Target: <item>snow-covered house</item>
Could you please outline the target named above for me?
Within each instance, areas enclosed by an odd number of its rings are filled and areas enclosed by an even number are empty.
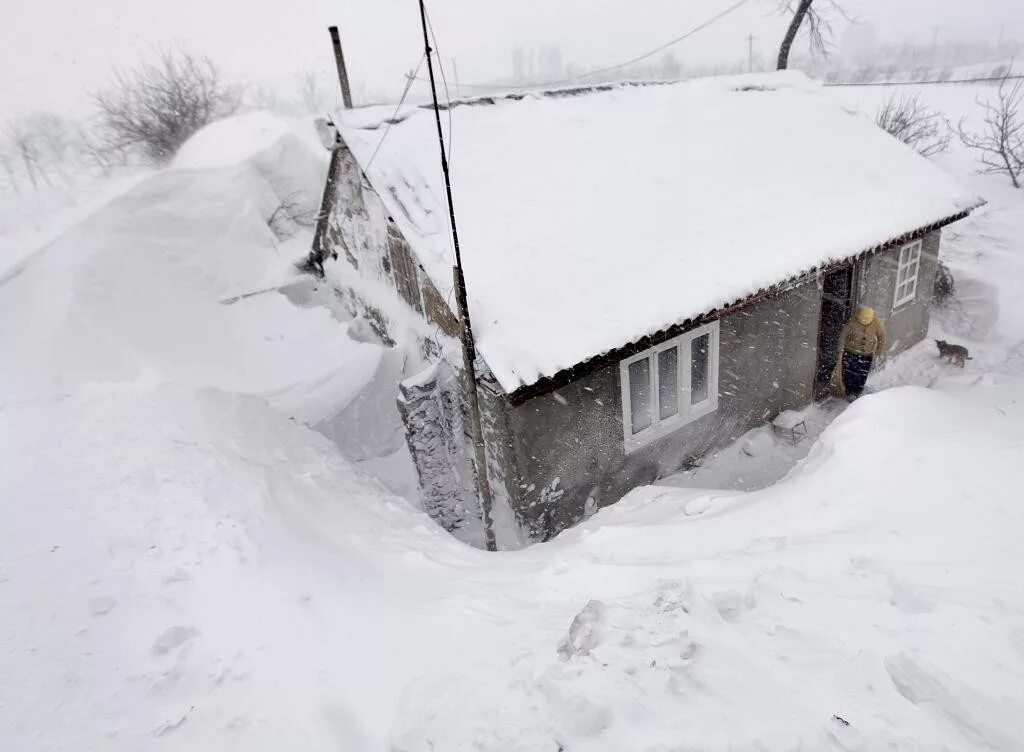
[[[893,353],[920,341],[926,334],[941,228],[966,216],[978,203],[940,169],[832,98],[827,91],[798,73],[786,73],[667,84],[630,84],[480,98],[456,103],[441,116],[451,152],[452,181],[472,320],[479,354],[490,479],[499,501],[533,540],[547,538],[580,518],[588,508],[614,502],[630,489],[670,473],[788,408],[802,407],[822,391],[835,361],[837,331],[857,303],[871,305],[886,322]],[[452,291],[453,254],[432,111],[409,106],[392,118],[378,110],[341,113],[313,261],[326,264],[387,336],[418,321],[425,356],[444,358],[439,335],[459,332]],[[459,412],[437,371],[405,388],[405,413],[427,507],[439,513],[464,470]],[[385,299],[402,299],[401,311]]]

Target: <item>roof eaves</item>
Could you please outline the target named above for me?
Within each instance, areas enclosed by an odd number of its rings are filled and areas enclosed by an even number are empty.
[[[750,306],[769,297],[786,292],[818,276],[875,253],[904,244],[967,217],[971,212],[987,203],[979,198],[973,205],[957,213],[907,233],[890,239],[850,256],[806,269],[798,274],[706,313],[685,320],[666,329],[654,332],[638,340],[606,352],[529,384],[519,387],[506,396],[511,406],[519,406],[530,400],[561,388],[572,382],[690,330]]]

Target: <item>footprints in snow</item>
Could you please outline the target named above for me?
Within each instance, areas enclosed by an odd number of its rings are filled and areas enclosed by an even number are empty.
[[[164,656],[178,648],[194,638],[199,632],[195,629],[190,627],[174,626],[165,630],[156,640],[152,649],[152,653],[156,656]]]
[[[108,613],[113,609],[117,602],[114,598],[106,596],[99,596],[88,599],[88,612],[90,616],[94,618],[102,616]]]

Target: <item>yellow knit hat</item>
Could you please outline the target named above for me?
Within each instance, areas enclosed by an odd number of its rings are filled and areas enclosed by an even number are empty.
[[[874,320],[874,312],[872,308],[868,307],[860,307],[857,314],[857,321],[862,325],[867,326]]]

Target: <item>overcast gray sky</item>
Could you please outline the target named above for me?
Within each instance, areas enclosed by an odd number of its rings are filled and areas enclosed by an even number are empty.
[[[334,22],[341,27],[353,83],[394,98],[402,90],[402,73],[417,63],[422,48],[416,0],[125,0],[0,0],[0,119],[31,109],[56,109],[78,114],[85,108],[86,92],[104,84],[114,67],[128,67],[155,47],[178,44],[215,58],[233,77],[255,83],[285,82],[300,70],[314,68],[327,74],[333,65],[325,27]],[[430,0],[428,4],[444,57],[457,59],[461,79],[466,82],[506,75],[511,71],[511,50],[518,45],[558,44],[565,60],[588,67],[611,64],[643,52],[692,27],[732,4],[733,0]],[[856,19],[872,24],[881,38],[913,37],[930,40],[933,25],[945,36],[997,38],[1002,26],[1007,37],[1024,38],[1024,0],[842,0]],[[758,50],[767,54],[777,47],[783,21],[776,11],[779,0],[751,0],[742,9],[673,49],[678,58],[690,62],[743,58],[747,33],[754,33]]]

